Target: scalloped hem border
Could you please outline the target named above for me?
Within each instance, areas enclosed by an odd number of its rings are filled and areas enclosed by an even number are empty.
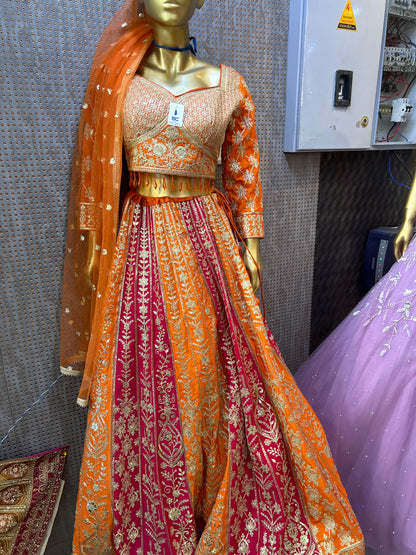
[[[84,408],[88,406],[88,400],[83,399],[79,398],[77,398],[77,405],[78,405]]]
[[[78,370],[74,370],[72,366],[64,367],[65,366],[60,366],[60,370],[62,374],[69,376],[78,376],[82,375],[82,371]]]

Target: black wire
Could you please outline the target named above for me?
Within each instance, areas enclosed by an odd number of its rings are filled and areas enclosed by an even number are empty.
[[[409,175],[412,179],[413,178],[413,174],[410,170],[406,163],[403,160],[397,153],[396,151],[392,151],[392,153],[400,163]]]
[[[388,141],[389,137],[389,136],[394,128],[395,128],[396,125],[398,125],[395,121],[392,126],[390,128],[388,132],[387,131],[386,141]]]

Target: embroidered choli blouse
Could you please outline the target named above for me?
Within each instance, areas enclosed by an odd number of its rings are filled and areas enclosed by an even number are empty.
[[[123,131],[126,159],[130,171],[182,176],[192,180],[214,180],[218,161],[221,155],[223,184],[225,192],[230,202],[234,220],[242,237],[263,237],[262,195],[259,174],[259,155],[254,118],[254,106],[244,80],[235,70],[222,65],[219,86],[192,90],[177,96],[163,87],[137,75],[133,79],[125,98],[123,114]],[[183,120],[177,125],[169,125],[169,113],[172,103],[184,107]]]

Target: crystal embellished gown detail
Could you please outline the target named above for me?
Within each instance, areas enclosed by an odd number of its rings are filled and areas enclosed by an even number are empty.
[[[137,75],[133,78],[125,99],[123,117],[125,155],[130,173],[130,191],[125,198],[117,242],[103,303],[103,317],[96,354],[74,534],[74,553],[206,555],[210,554],[309,555],[364,552],[361,533],[335,468],[321,426],[297,388],[263,320],[228,216],[231,209],[238,233],[245,238],[263,236],[261,190],[258,175],[259,160],[252,102],[243,79],[232,69],[222,65],[220,85],[177,96]],[[222,159],[224,188],[230,207],[213,187],[219,154]],[[171,103],[184,106],[183,126],[168,125]],[[160,195],[160,188],[172,193],[172,197]]]
[[[416,551],[416,483],[414,467],[416,456],[416,311],[416,241],[413,240],[405,254],[374,287],[303,365],[296,375],[297,382],[323,424],[340,475],[363,531],[366,544],[382,555],[414,555]]]

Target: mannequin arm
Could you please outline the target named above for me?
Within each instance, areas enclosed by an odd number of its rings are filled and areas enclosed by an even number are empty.
[[[243,256],[243,260],[249,275],[250,279],[254,292],[256,292],[260,286],[260,281],[262,270],[262,264],[260,252],[260,238],[246,238],[245,241],[247,247],[245,251]]]
[[[399,260],[403,255],[407,249],[413,234],[413,230],[416,220],[416,175],[415,175],[406,205],[403,221],[398,233],[394,242],[394,252],[396,260]]]
[[[98,274],[97,273],[99,261],[99,253],[96,248],[97,244],[97,231],[90,230],[85,232],[87,235],[88,246],[87,251],[87,258],[85,263],[83,267],[83,273],[86,280],[92,290],[93,284],[93,276]]]

